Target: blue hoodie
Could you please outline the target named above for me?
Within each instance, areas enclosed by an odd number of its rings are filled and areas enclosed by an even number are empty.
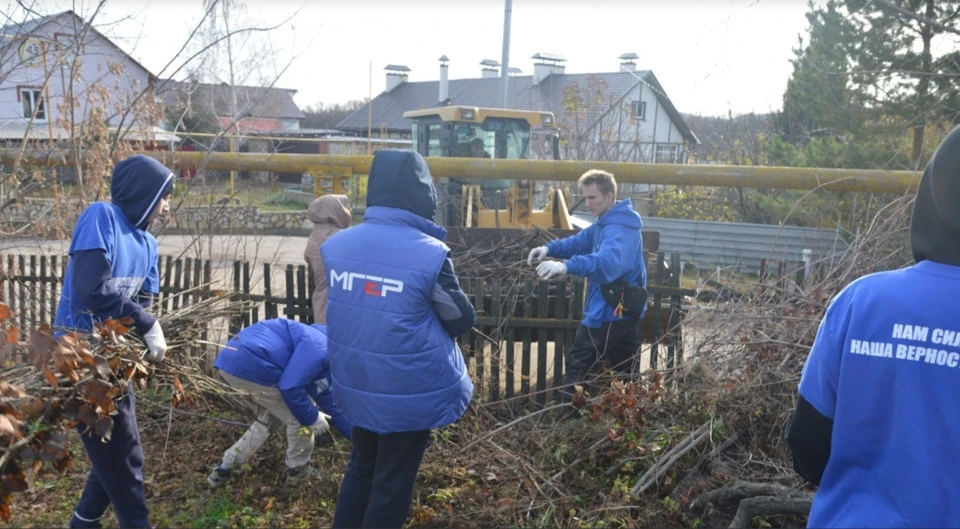
[[[589,283],[583,323],[587,327],[598,328],[605,323],[622,319],[612,313],[614,309],[607,304],[601,293],[601,286],[622,278],[631,284],[646,286],[646,270],[643,256],[641,231],[642,223],[640,215],[634,211],[629,198],[617,202],[592,225],[573,236],[549,242],[547,246],[549,256],[566,260],[567,274],[586,277]]]
[[[334,394],[341,411],[356,426],[380,434],[428,430],[458,421],[469,405],[474,389],[455,337],[472,328],[476,313],[459,286],[443,240],[447,231],[431,221],[437,208],[431,175],[422,157],[413,151],[381,150],[375,155],[369,177],[367,207],[363,224],[343,230],[326,241],[320,250],[328,276],[329,353]]]
[[[243,329],[232,338],[220,352],[214,365],[218,369],[233,376],[262,386],[277,387],[291,412],[302,425],[309,426],[316,422],[319,413],[311,398],[332,418],[333,424],[344,437],[350,438],[352,427],[342,416],[334,403],[329,384],[330,371],[327,356],[327,328],[320,324],[308,325],[284,318],[278,318],[259,322]]]
[[[92,331],[94,319],[101,322],[109,318],[119,319],[130,316],[142,335],[157,321],[145,309],[151,295],[159,292],[158,251],[156,238],[146,230],[150,216],[163,196],[172,193],[174,177],[171,171],[154,159],[143,155],[135,155],[116,163],[111,180],[111,203],[97,202],[89,206],[76,221],[69,251],[69,260],[54,325],[56,335],[71,330]]]

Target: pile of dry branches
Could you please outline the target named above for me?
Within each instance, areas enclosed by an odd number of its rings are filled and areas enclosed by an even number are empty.
[[[150,370],[139,347],[132,346],[125,337],[129,323],[109,320],[88,338],[71,332],[55,340],[48,324],[32,332],[26,345],[30,365],[7,370],[0,385],[0,481],[0,518],[9,521],[11,494],[28,489],[24,468],[31,468],[36,473],[45,461],[61,472],[73,465],[67,446],[66,432],[81,423],[84,431],[108,441],[111,437],[116,404],[130,384],[144,384]],[[12,326],[9,308],[3,305],[0,314],[3,325],[9,330]],[[14,341],[9,341],[17,347],[24,345]]]
[[[534,248],[544,245],[557,237],[537,225],[514,236],[506,236],[486,244],[479,244],[467,247],[452,247],[452,258],[458,275],[485,279],[500,278],[537,279],[535,268],[527,265],[527,254]]]
[[[416,514],[424,525],[449,524],[465,527],[501,525],[507,520],[516,525],[654,527],[701,526],[751,527],[754,523],[803,527],[813,494],[794,471],[784,437],[795,403],[801,371],[829,300],[854,279],[873,272],[898,268],[910,263],[908,237],[909,199],[900,200],[883,207],[851,241],[850,248],[822,273],[799,286],[788,279],[750,284],[736,301],[703,306],[691,312],[685,323],[687,359],[677,370],[646,374],[639,380],[619,383],[605,374],[593,382],[589,393],[573,400],[582,410],[580,420],[568,420],[570,407],[548,408],[531,413],[500,404],[482,405],[447,433],[448,439],[425,464],[434,494],[419,501]]]
[[[24,470],[31,469],[35,475],[45,462],[61,473],[72,465],[66,433],[80,424],[83,431],[108,441],[111,436],[116,404],[133,384],[146,388],[148,377],[155,388],[167,386],[171,396],[170,407],[212,397],[236,409],[245,410],[244,400],[235,390],[207,374],[200,356],[189,353],[208,345],[201,338],[211,320],[231,316],[246,305],[216,294],[159,317],[170,347],[165,360],[158,368],[145,361],[146,347],[130,330],[132,320],[108,320],[89,334],[67,333],[55,339],[49,324],[44,324],[31,333],[27,343],[21,342],[10,309],[0,303],[0,365],[12,358],[28,359],[0,372],[0,519],[9,520],[11,495],[29,488]]]

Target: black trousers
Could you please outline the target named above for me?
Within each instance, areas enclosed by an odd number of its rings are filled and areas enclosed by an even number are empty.
[[[626,319],[605,323],[600,328],[590,328],[581,323],[577,329],[571,348],[567,350],[563,391],[569,399],[573,392],[573,385],[586,380],[591,369],[604,359],[608,361],[612,369],[621,374],[636,374],[639,370],[639,353],[641,345],[640,319]]]
[[[415,481],[430,435],[430,430],[384,434],[378,434],[359,427],[354,427],[352,437],[353,449],[340,488],[333,523],[335,529],[375,528],[380,529],[401,528],[408,516]]]
[[[130,390],[117,404],[117,414],[112,416],[114,424],[110,442],[105,443],[90,431],[80,437],[92,464],[87,480],[71,521],[70,528],[100,528],[99,520],[109,506],[113,505],[120,529],[150,528],[148,508],[145,501],[142,471],[144,456],[136,420],[135,396]],[[77,428],[81,432],[87,427],[81,423]]]

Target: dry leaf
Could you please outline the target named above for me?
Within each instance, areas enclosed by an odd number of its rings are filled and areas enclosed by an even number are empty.
[[[4,321],[9,319],[12,317],[12,313],[8,305],[4,303],[0,303],[0,321]]]
[[[8,328],[6,334],[6,339],[8,343],[15,343],[19,342],[20,336],[20,332],[18,328],[13,326]]]
[[[80,377],[76,372],[78,365],[78,359],[76,354],[65,347],[61,345],[57,345],[54,349],[53,356],[55,368],[61,373],[75,382],[79,381]]]
[[[121,391],[109,383],[101,380],[91,379],[85,383],[82,391],[83,395],[86,400],[100,409],[102,413],[109,415],[114,412],[115,406],[112,397]]]
[[[97,423],[94,429],[94,433],[98,436],[102,438],[104,442],[109,442],[112,436],[113,422],[112,418],[108,416],[100,419]]]
[[[17,406],[17,411],[23,419],[34,420],[39,418],[43,415],[45,408],[44,403],[39,398],[33,397],[28,397]]]
[[[58,344],[50,334],[43,332],[42,329],[32,331],[28,347],[29,349],[29,361],[36,369],[42,369],[49,363],[53,350]]]
[[[17,438],[19,437],[19,422],[15,417],[4,414],[0,416],[0,437]]]
[[[109,319],[102,325],[106,330],[117,335],[124,335],[129,331],[129,327],[125,326],[120,322],[114,319]],[[116,338],[114,335],[114,341]]]
[[[46,379],[50,385],[55,388],[59,387],[59,383],[56,377],[52,371],[46,364],[43,368]]]
[[[85,403],[79,406],[77,415],[78,419],[85,424],[92,427],[96,424],[100,417],[96,412],[93,406]]]
[[[101,381],[107,381],[111,380],[113,373],[113,367],[107,359],[101,356],[94,356],[94,366],[93,373],[95,377]]]
[[[3,381],[0,381],[0,395],[7,397],[14,398],[23,398],[27,397],[27,394],[22,386],[17,386],[11,385]]]

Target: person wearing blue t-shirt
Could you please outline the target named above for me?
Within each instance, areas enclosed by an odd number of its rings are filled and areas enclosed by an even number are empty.
[[[54,323],[54,334],[60,336],[67,332],[90,333],[96,322],[130,317],[147,346],[146,360],[155,363],[162,361],[167,348],[163,332],[155,317],[146,310],[159,290],[158,249],[156,238],[146,230],[152,221],[169,211],[168,196],[173,192],[174,174],[159,162],[145,155],[134,155],[118,162],[114,168],[111,179],[111,202],[92,203],[79,217],[74,228],[69,251],[69,259]],[[109,505],[113,504],[120,528],[150,527],[142,477],[143,451],[136,422],[135,401],[132,389],[128,388],[117,407],[111,439],[107,442],[78,426],[83,444],[92,464],[85,486],[71,520],[71,528],[97,528],[101,517]]]
[[[807,526],[813,527],[960,527],[960,325],[955,306],[960,296],[960,168],[960,127],[953,129],[935,151],[920,180],[909,230],[915,264],[903,269],[867,275],[849,284],[830,302],[802,372],[798,403],[786,435],[796,472],[817,487]]]
[[[347,439],[352,438],[352,426],[339,411],[334,401],[329,379],[330,371],[327,355],[327,328],[321,324],[308,325],[284,317],[262,321],[245,328],[235,335],[218,354],[215,365],[223,379],[231,386],[247,393],[262,412],[242,437],[227,450],[208,478],[208,483],[214,488],[221,486],[265,443],[271,432],[285,425],[287,442],[286,463],[286,477],[289,482],[297,482],[314,474],[314,469],[309,463],[314,449],[314,435],[320,435],[329,430],[330,423]]]

